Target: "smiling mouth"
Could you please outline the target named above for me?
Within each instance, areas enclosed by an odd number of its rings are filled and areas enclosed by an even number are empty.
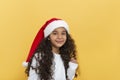
[[[55,41],[58,43],[63,43],[65,41]]]

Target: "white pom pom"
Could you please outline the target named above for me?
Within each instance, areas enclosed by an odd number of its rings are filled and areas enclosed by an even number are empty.
[[[24,62],[22,63],[23,67],[26,67],[24,68],[28,67],[28,62]]]

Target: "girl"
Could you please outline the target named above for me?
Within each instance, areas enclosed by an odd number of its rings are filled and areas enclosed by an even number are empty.
[[[22,65],[27,66],[26,71],[26,72],[28,75],[28,80],[73,80],[78,65],[75,59],[76,59],[76,54],[75,56],[76,50],[75,45],[73,40],[70,35],[69,31],[69,27],[67,23],[63,20],[55,18],[51,18],[53,19],[48,20],[42,27],[36,36],[30,50],[28,57],[26,61],[26,62]]]

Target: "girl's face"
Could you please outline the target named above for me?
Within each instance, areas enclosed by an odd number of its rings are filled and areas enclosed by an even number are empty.
[[[56,29],[50,34],[49,38],[52,45],[52,47],[57,48],[59,48],[63,46],[66,41],[67,37],[66,38],[67,34],[65,28],[61,27]]]

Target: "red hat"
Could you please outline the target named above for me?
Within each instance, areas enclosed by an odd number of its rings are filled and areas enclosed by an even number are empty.
[[[64,27],[69,34],[69,27],[67,23],[63,20],[57,18],[53,18],[49,20],[41,27],[41,28],[38,32],[33,42],[28,55],[26,62],[23,62],[23,66],[26,67],[28,66],[28,63],[33,55],[34,55],[34,53],[38,45],[42,40],[44,38],[45,38],[50,35],[52,31],[53,31],[57,28],[62,27]]]

